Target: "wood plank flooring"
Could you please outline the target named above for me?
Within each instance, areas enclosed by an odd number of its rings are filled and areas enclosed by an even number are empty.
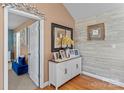
[[[124,88],[124,87],[121,87],[111,84],[110,83],[99,80],[85,75],[80,75],[76,77],[66,83],[59,88],[59,90],[123,90]],[[42,89],[37,89],[40,90],[55,90],[55,87],[53,86],[48,86]]]

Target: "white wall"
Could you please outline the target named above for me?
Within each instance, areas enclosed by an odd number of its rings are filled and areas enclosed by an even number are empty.
[[[124,9],[116,9],[118,10],[110,11],[109,11],[103,14],[98,15],[88,19],[81,19],[84,21],[77,21],[76,24],[75,38],[76,42],[76,48],[78,48],[83,56],[83,63],[82,70],[90,73],[94,74],[111,79],[124,83]],[[103,41],[87,41],[87,26],[99,23],[103,23],[104,22],[105,24],[105,40]]]

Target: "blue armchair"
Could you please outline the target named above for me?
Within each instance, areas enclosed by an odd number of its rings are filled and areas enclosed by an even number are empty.
[[[18,59],[16,61],[12,62],[12,68],[14,72],[18,75],[20,75],[24,74],[28,72],[28,66],[25,61],[25,57],[18,57]],[[17,63],[17,61],[18,61],[18,62]]]

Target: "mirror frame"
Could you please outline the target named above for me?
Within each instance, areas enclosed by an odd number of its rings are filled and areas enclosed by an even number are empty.
[[[55,48],[55,39],[54,41],[55,35],[55,28],[57,28],[64,29],[66,34],[67,29],[69,31],[71,31],[71,38],[73,41],[73,29],[72,28],[61,25],[55,23],[51,23],[51,52],[56,52],[60,50],[65,50],[66,48],[67,47],[63,48]],[[73,49],[73,45],[70,46],[72,47],[68,47],[71,49]]]

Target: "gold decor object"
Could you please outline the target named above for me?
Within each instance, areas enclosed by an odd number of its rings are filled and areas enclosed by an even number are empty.
[[[60,38],[57,38],[56,43],[57,41],[57,44],[61,46],[65,45],[67,47],[71,45],[74,45],[74,41],[69,37],[67,35]]]
[[[65,46],[74,45],[74,41],[69,37],[68,36],[64,36],[62,40],[62,45],[67,45]]]

